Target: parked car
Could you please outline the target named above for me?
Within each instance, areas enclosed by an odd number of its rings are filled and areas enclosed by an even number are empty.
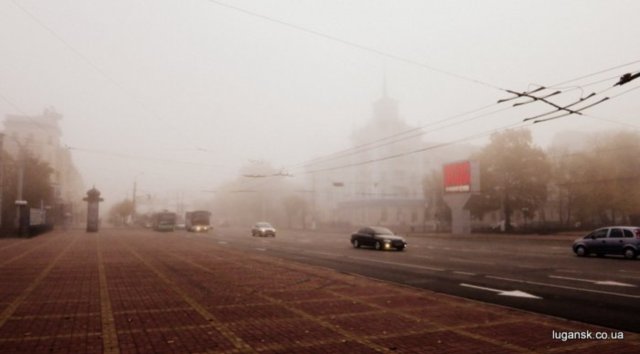
[[[252,232],[252,236],[268,236],[275,237],[276,235],[276,230],[270,223],[266,222],[257,222],[253,227],[251,231]]]
[[[590,254],[595,254],[602,257],[606,254],[613,254],[622,255],[628,259],[635,259],[640,253],[640,227],[634,226],[610,226],[608,227],[600,228],[593,231],[587,235],[574,241],[572,248],[577,256],[586,256]]]
[[[396,235],[390,230],[383,227],[373,226],[371,227],[363,227],[351,235],[351,243],[354,248],[359,248],[362,246],[368,246],[373,247],[378,250],[384,250],[395,249],[402,252],[407,246],[407,242],[403,237]]]

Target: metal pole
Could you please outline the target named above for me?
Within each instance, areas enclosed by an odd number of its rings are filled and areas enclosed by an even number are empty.
[[[24,171],[24,166],[25,152],[24,147],[20,146],[19,147],[18,175],[17,194],[16,201],[23,201],[23,193]],[[15,224],[17,229],[21,230],[21,205],[17,203],[16,208],[16,213]]]
[[[132,201],[132,211],[131,220],[133,226],[135,224],[136,208],[136,198],[137,190],[136,192],[137,186],[137,176],[135,180],[134,178],[133,190]]]
[[[3,151],[4,134],[0,132],[0,228],[2,228],[2,215],[3,199],[4,179],[4,175],[3,170],[4,172],[3,157]]]

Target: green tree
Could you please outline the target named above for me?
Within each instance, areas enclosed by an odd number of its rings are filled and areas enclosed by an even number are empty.
[[[514,210],[521,210],[525,213],[531,215],[543,205],[547,198],[547,186],[551,176],[551,166],[543,150],[533,145],[530,130],[508,130],[503,132],[493,134],[489,144],[472,158],[480,162],[481,175],[481,188],[486,202],[482,210],[473,210],[476,215],[500,208],[502,209],[506,229],[511,230],[511,218]]]

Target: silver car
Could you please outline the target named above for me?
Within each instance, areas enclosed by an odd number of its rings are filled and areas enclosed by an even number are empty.
[[[622,255],[628,259],[635,259],[640,253],[640,227],[634,226],[611,226],[594,230],[586,236],[576,240],[573,244],[572,248],[577,256],[586,256],[590,254],[595,254],[602,257],[606,254],[613,254]]]
[[[253,226],[252,231],[252,236],[268,236],[275,237],[276,235],[276,230],[272,225],[267,222],[258,222]]]

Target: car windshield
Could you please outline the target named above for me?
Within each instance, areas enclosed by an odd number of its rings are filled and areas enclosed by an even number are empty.
[[[272,226],[268,223],[263,222],[261,223],[257,223],[256,226],[262,228],[272,228]]]
[[[380,235],[393,235],[393,232],[390,230],[386,228],[382,227],[373,227],[372,229],[374,230],[375,234]]]

